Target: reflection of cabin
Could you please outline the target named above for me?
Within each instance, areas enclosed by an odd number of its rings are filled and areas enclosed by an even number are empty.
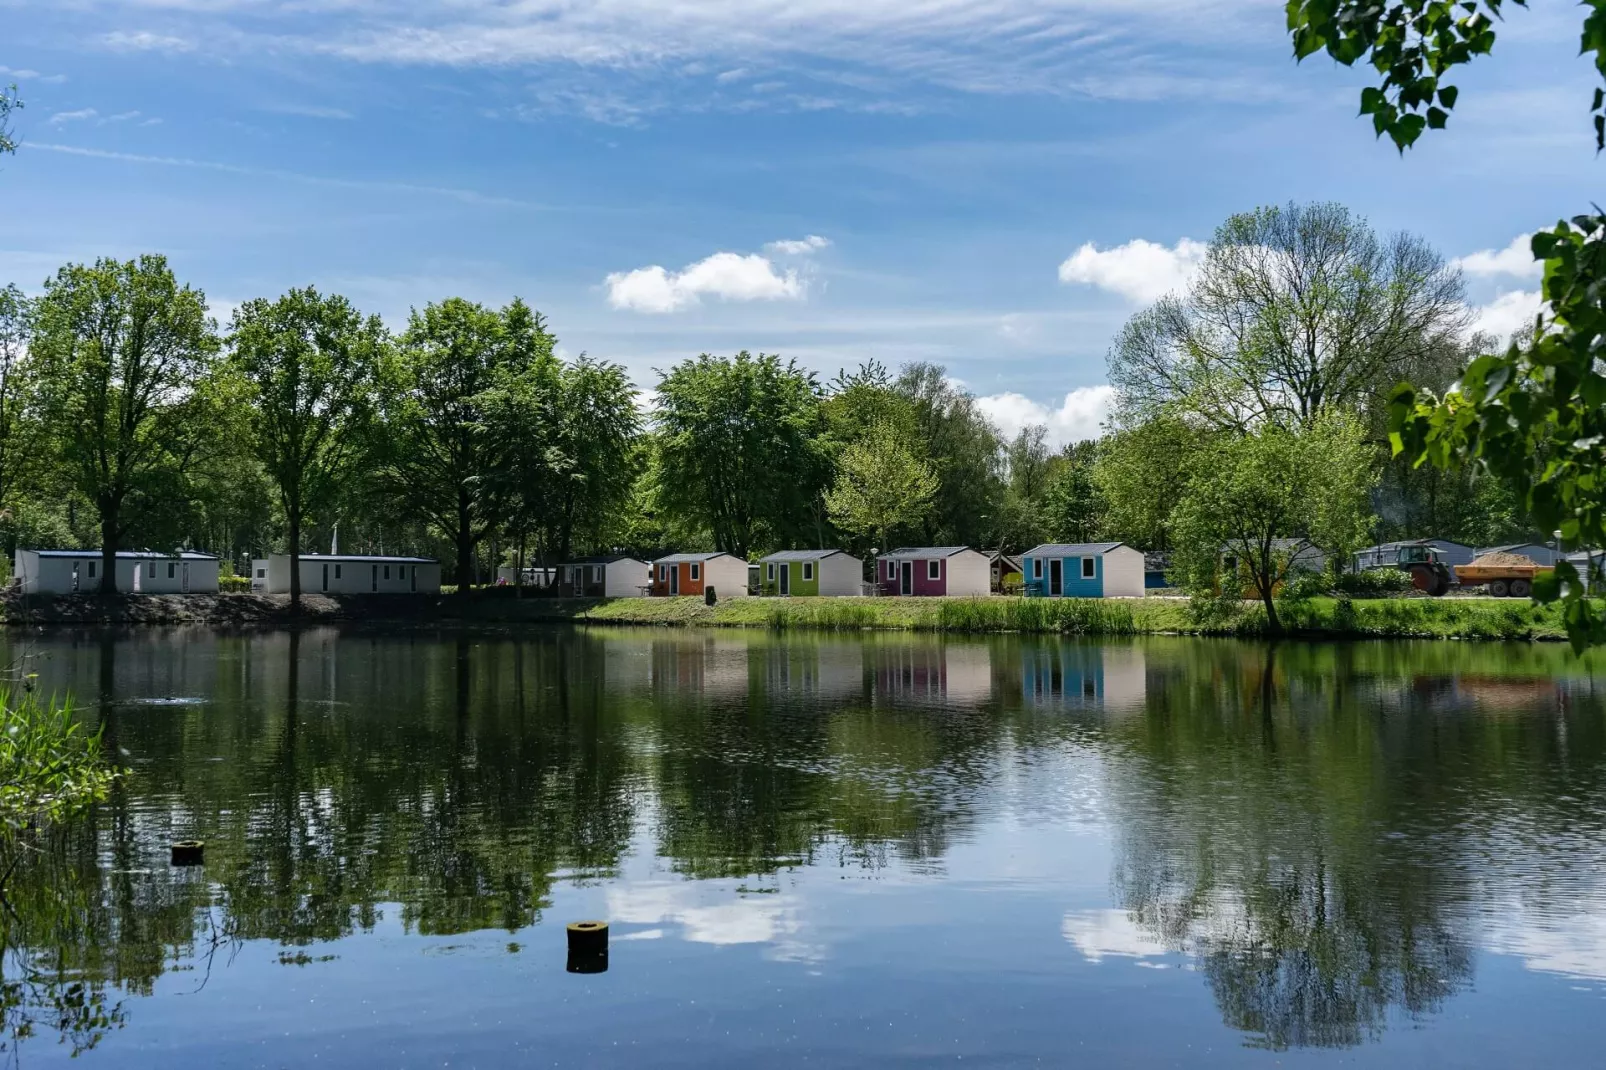
[[[629,597],[642,595],[647,589],[651,567],[646,562],[623,555],[604,555],[579,559],[562,564],[559,568],[558,594],[563,597]]]
[[[1141,552],[1121,542],[1071,544],[1043,544],[1024,554],[1026,594],[1033,597],[1072,598],[1138,597],[1144,596],[1144,557]]]
[[[1470,546],[1449,540],[1435,538],[1431,539],[1387,542],[1356,551],[1353,556],[1353,567],[1358,571],[1397,566],[1399,559],[1399,552],[1402,547],[1426,545],[1433,548],[1447,567],[1470,564],[1474,556],[1474,549]]]
[[[978,705],[992,696],[991,653],[989,646],[979,643],[956,642],[943,644],[901,643],[876,647],[869,655],[873,660],[876,695],[881,698],[941,703],[945,705]]]
[[[439,594],[441,585],[441,567],[439,561],[430,558],[374,555],[325,555],[303,554],[299,558],[301,592],[308,593],[352,594]],[[289,554],[272,554],[268,558],[252,560],[252,591],[268,593],[289,593],[291,585],[291,560]]]
[[[887,552],[877,558],[877,583],[882,594],[892,596],[985,596],[991,591],[990,562],[987,555],[965,546],[946,547],[907,547]]]
[[[1022,652],[1022,685],[1024,702],[1031,705],[1100,707],[1116,710],[1140,707],[1146,698],[1146,665],[1142,649],[1135,646],[1111,646],[1076,643],[1045,643],[1026,647]]]
[[[762,669],[765,692],[772,700],[799,695],[847,700],[859,697],[864,691],[864,646],[858,642],[837,643],[808,640],[795,642],[784,640],[753,646],[750,656]]]
[[[744,638],[694,635],[655,641],[651,644],[650,665],[650,685],[656,692],[674,694],[693,694],[709,697],[736,698],[747,694],[749,686],[749,642]]]
[[[187,551],[171,554],[152,551],[118,551],[115,560],[115,590],[124,593],[166,594],[215,593],[219,591],[219,559],[211,555]],[[24,594],[61,594],[98,592],[101,583],[102,553],[98,550],[19,550],[15,557],[14,573]]]
[[[720,598],[744,596],[748,593],[748,562],[728,553],[716,552],[670,555],[654,560],[649,594],[653,596],[702,595],[711,586]]]
[[[990,589],[993,594],[1018,593],[1019,587],[1022,581],[1023,565],[1019,558],[1006,554],[1001,551],[992,551],[987,554],[990,564]]]
[[[1544,543],[1530,542],[1526,543],[1480,548],[1476,550],[1476,556],[1481,557],[1487,554],[1498,553],[1513,554],[1528,557],[1540,566],[1554,566],[1559,555],[1555,548]]]
[[[846,596],[863,594],[864,565],[861,560],[838,549],[785,551],[771,554],[760,559],[759,592],[767,596]]]

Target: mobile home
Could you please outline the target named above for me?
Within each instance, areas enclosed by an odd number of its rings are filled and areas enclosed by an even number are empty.
[[[115,587],[121,593],[169,594],[216,593],[219,589],[219,558],[198,552],[118,551],[115,560]],[[61,594],[98,592],[101,583],[102,553],[98,550],[38,550],[18,549],[15,558],[15,575],[24,594]]]
[[[715,552],[667,555],[654,561],[649,592],[650,596],[703,595],[709,586],[715,589],[718,597],[726,598],[744,596],[748,593],[748,562],[729,553]]]
[[[758,559],[761,570],[758,590],[766,596],[840,596],[861,595],[864,590],[864,565],[862,560],[840,550],[822,549],[777,552]]]
[[[439,594],[441,585],[441,565],[436,559],[398,556],[304,554],[299,557],[301,591],[305,593],[352,594]],[[289,554],[274,554],[252,562],[252,591],[264,593],[289,593],[291,584],[291,560]]]
[[[1145,565],[1143,553],[1121,542],[1072,544],[1042,544],[1024,554],[1026,594],[1031,597],[1098,598],[1109,597],[1142,597],[1145,592]]]
[[[966,546],[946,547],[904,547],[880,555],[877,559],[877,585],[882,594],[892,596],[987,596],[991,589],[991,562],[988,555]]]
[[[630,597],[643,595],[648,587],[651,568],[645,561],[622,555],[604,555],[584,558],[562,564],[559,568],[559,594],[568,597]]]

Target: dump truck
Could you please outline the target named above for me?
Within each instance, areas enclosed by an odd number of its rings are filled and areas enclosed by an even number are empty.
[[[1445,565],[1438,550],[1431,543],[1421,542],[1417,543],[1401,543],[1396,548],[1396,558],[1392,561],[1385,560],[1368,566],[1368,572],[1383,569],[1396,569],[1409,574],[1416,589],[1433,596],[1446,594],[1455,581],[1449,567]]]
[[[1536,576],[1554,571],[1550,566],[1541,566],[1522,555],[1487,555],[1467,565],[1455,567],[1456,582],[1463,588],[1482,587],[1492,597],[1530,597]],[[1520,563],[1513,561],[1490,561],[1491,557],[1520,558]]]

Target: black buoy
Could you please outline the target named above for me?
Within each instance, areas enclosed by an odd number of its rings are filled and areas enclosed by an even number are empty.
[[[566,969],[570,973],[593,974],[606,972],[608,968],[608,923],[600,921],[582,921],[567,925],[568,955]]]
[[[204,842],[196,840],[175,841],[171,846],[171,865],[177,867],[197,866],[204,864]]]
[[[714,587],[710,586],[705,588],[705,604],[709,606],[714,606],[717,600],[716,595],[716,591]]]

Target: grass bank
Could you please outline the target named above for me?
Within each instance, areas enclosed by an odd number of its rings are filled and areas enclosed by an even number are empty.
[[[1228,621],[1200,622],[1182,599],[1100,600],[998,598],[750,598],[729,600],[710,607],[696,597],[596,600],[520,599],[503,589],[477,592],[468,597],[340,596],[307,595],[300,618],[290,615],[287,596],[240,594],[200,595],[131,595],[107,602],[88,596],[0,600],[8,624],[21,625],[128,624],[200,624],[218,627],[275,628],[292,624],[352,622],[381,625],[423,625],[459,621],[494,623],[571,623],[834,631],[893,630],[983,634],[996,633],[1088,635],[1183,634],[1263,638],[1269,631],[1261,607],[1249,603]],[[1461,598],[1317,599],[1279,606],[1288,633],[1309,638],[1367,637],[1556,640],[1566,637],[1559,610],[1513,599]]]

